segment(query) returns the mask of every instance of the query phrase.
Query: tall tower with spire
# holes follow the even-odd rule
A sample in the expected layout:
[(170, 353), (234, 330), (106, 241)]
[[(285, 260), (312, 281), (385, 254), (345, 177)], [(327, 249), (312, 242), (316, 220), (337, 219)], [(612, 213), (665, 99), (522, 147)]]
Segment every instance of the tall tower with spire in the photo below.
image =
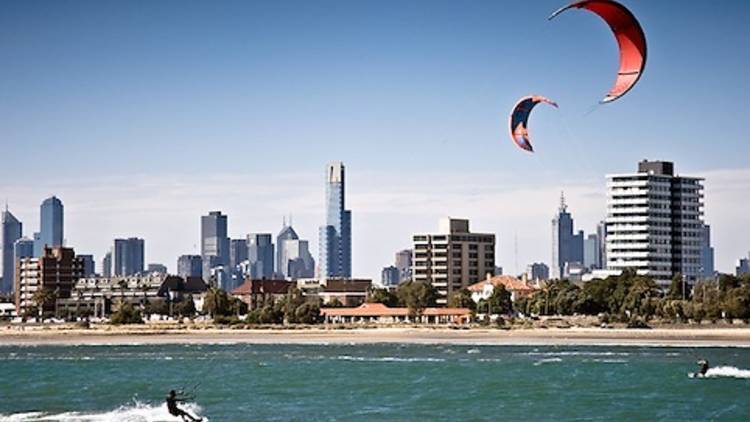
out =
[(557, 214), (552, 220), (552, 262), (550, 267), (552, 279), (560, 279), (564, 277), (564, 273), (565, 265), (571, 263), (583, 263), (583, 231), (574, 234), (574, 222), (572, 216), (568, 211), (568, 207), (565, 199), (564, 192), (561, 192), (560, 201), (560, 206)]

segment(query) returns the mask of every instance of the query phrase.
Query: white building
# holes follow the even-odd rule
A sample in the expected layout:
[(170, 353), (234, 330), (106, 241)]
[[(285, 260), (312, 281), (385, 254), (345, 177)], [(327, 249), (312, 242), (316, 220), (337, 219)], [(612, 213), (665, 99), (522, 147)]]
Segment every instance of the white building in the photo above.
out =
[(703, 178), (675, 176), (673, 163), (645, 160), (638, 163), (638, 173), (607, 175), (606, 257), (608, 270), (619, 271), (628, 268), (635, 268), (639, 274), (651, 276), (663, 285), (667, 285), (675, 274), (680, 274), (692, 282), (701, 274), (701, 234), (703, 230)]
[(448, 218), (441, 220), (437, 234), (413, 234), (414, 255), (413, 264), (413, 280), (419, 282), (426, 282), (432, 284), (439, 292), (438, 304), (446, 304), (447, 296), (453, 291), (465, 288), (482, 280), (488, 275), (494, 274), (495, 264), (495, 234), (471, 233), (469, 229), (469, 220)]

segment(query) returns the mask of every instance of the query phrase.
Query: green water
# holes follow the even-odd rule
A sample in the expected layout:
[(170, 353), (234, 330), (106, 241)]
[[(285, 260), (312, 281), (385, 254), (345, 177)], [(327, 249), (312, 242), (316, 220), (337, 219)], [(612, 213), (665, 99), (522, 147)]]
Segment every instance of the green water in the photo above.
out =
[[(161, 402), (169, 388), (184, 388), (195, 392), (195, 399), (185, 406), (213, 421), (303, 421), (318, 420), (365, 421), (464, 420), (725, 420), (750, 421), (750, 349), (736, 348), (536, 347), (405, 345), (162, 345), (158, 346), (86, 346), (0, 347), (0, 420), (119, 420), (140, 421), (171, 420)], [(696, 369), (695, 361), (704, 356), (716, 367), (706, 379), (691, 379), (685, 374)]]

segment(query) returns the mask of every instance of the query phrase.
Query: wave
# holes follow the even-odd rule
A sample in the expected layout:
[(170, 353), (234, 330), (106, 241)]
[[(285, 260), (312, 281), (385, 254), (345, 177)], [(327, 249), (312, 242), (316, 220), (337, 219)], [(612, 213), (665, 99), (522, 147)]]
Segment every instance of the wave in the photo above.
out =
[(534, 351), (530, 352), (522, 353), (530, 356), (630, 356), (632, 353), (624, 352), (613, 352), (609, 351), (605, 352), (583, 351), (553, 351), (543, 352)]
[(719, 367), (710, 368), (706, 373), (705, 377), (709, 378), (722, 377), (730, 377), (735, 378), (750, 379), (750, 370), (746, 369), (741, 369), (736, 367), (728, 366), (717, 366)]
[(532, 365), (537, 366), (547, 363), (553, 363), (562, 362), (562, 359), (560, 358), (545, 358), (537, 361)]
[[(152, 405), (134, 400), (134, 404), (121, 406), (115, 410), (97, 413), (93, 412), (77, 412), (73, 411), (60, 413), (34, 412), (25, 412), (10, 414), (0, 414), (0, 420), (10, 422), (40, 422), (57, 421), (64, 422), (68, 421), (73, 422), (108, 422), (112, 421), (135, 422), (182, 421), (179, 417), (170, 416), (165, 404), (157, 405)], [(199, 415), (202, 409), (197, 404), (191, 403), (185, 403), (180, 406), (185, 410), (194, 415)], [(209, 421), (204, 416), (203, 421)]]
[(439, 358), (412, 358), (390, 357), (363, 357), (344, 355), (336, 356), (336, 360), (354, 361), (371, 362), (445, 362), (445, 359)]

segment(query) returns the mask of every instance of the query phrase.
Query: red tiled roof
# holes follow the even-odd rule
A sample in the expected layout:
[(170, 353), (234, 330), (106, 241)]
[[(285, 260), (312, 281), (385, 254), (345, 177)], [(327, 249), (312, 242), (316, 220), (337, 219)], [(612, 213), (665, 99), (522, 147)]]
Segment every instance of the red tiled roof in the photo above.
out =
[(244, 295), (265, 293), (268, 294), (286, 294), (295, 283), (291, 281), (281, 280), (248, 280), (231, 292), (232, 295)]
[[(397, 307), (392, 308), (380, 303), (364, 303), (358, 307), (352, 308), (321, 308), (321, 314), (325, 316), (365, 316), (370, 317), (393, 316), (409, 316), (409, 308)], [(471, 314), (470, 308), (427, 308), (423, 310), (422, 315), (429, 316), (467, 316)]]
[(489, 279), (473, 284), (467, 288), (469, 291), (476, 292), (482, 291), (486, 285), (491, 284), (495, 286), (503, 285), (508, 291), (516, 291), (529, 292), (534, 290), (534, 288), (528, 285), (523, 281), (511, 276), (503, 275), (495, 276)]

